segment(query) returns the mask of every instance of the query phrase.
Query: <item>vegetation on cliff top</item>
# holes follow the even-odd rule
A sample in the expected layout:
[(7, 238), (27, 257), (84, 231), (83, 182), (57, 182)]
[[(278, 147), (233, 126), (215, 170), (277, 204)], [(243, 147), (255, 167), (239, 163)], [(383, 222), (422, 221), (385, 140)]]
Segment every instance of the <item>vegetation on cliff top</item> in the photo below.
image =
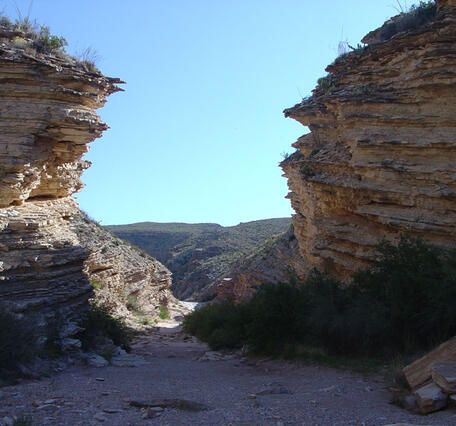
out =
[(408, 11), (403, 10), (400, 14), (384, 24), (381, 28), (377, 38), (380, 41), (386, 41), (398, 33), (413, 30), (422, 27), (435, 17), (437, 10), (437, 4), (433, 1), (420, 1), (419, 6), (412, 5)]
[[(408, 9), (399, 2), (400, 13), (386, 22), (378, 30), (374, 31), (375, 35), (374, 39), (370, 41), (387, 41), (397, 34), (406, 31), (417, 29), (426, 25), (434, 18), (437, 12), (437, 4), (433, 1), (420, 1), (419, 5), (413, 5)], [(337, 87), (337, 79), (334, 74), (330, 73), (318, 79), (316, 88), (313, 91), (313, 96), (318, 95), (332, 95)], [(351, 51), (346, 51), (339, 56), (336, 61), (355, 53), (360, 54), (367, 48), (367, 45), (359, 44), (359, 42), (355, 48), (346, 43), (347, 49), (351, 49)], [(360, 89), (362, 92), (373, 88), (366, 87)], [(303, 101), (305, 101), (309, 98), (304, 98)]]
[(418, 239), (403, 236), (397, 246), (384, 242), (378, 246), (378, 258), (370, 269), (354, 274), (351, 286), (314, 271), (306, 283), (299, 285), (287, 284), (275, 285), (264, 285), (249, 302), (237, 305), (227, 303), (210, 305), (192, 313), (185, 318), (183, 330), (210, 344), (213, 349), (240, 347), (246, 344), (254, 353), (280, 355), (298, 352), (303, 348), (315, 348), (329, 355), (370, 356), (387, 356), (410, 353), (433, 346), (456, 334), (456, 252), (441, 250)]
[(40, 25), (35, 21), (33, 21), (27, 16), (23, 18), (21, 14), (18, 10), (18, 18), (13, 22), (6, 16), (0, 16), (0, 29), (13, 32), (12, 45), (16, 48), (24, 50), (27, 54), (52, 54), (64, 60), (75, 64), (82, 67), (85, 71), (98, 72), (94, 62), (98, 59), (98, 54), (90, 47), (86, 49), (76, 58), (70, 55), (65, 51), (65, 47), (68, 45), (67, 41), (64, 37), (51, 34), (49, 27)]

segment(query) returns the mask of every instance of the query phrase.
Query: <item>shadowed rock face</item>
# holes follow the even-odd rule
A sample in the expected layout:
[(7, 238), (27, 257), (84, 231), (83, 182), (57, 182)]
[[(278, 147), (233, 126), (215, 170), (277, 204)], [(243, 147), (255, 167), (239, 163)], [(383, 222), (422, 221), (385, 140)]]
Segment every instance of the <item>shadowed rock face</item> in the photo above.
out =
[(400, 233), (407, 232), (441, 246), (454, 246), (456, 242), (456, 8), (454, 0), (438, 1), (437, 15), (428, 24), (394, 35), (385, 42), (378, 41), (379, 29), (371, 33), (364, 40), (370, 43), (366, 48), (341, 56), (327, 69), (331, 76), (315, 89), (312, 97), (283, 112), (311, 130), (292, 145), (298, 150), (281, 164), (287, 178), (290, 191), (288, 196), (295, 211), (293, 222), (301, 253), (309, 265), (342, 277), (370, 263), (374, 246), (383, 238), (394, 240)]
[[(72, 323), (88, 305), (88, 299), (94, 294), (88, 278), (94, 273), (102, 275), (95, 265), (108, 265), (114, 278), (104, 277), (106, 287), (113, 281), (123, 281), (127, 296), (132, 289), (142, 285), (162, 288), (170, 285), (170, 273), (153, 259), (143, 259), (144, 271), (140, 272), (134, 260), (130, 262), (125, 259), (134, 249), (124, 249), (115, 262), (113, 254), (120, 251), (111, 247), (102, 247), (103, 232), (96, 234), (94, 222), (81, 220), (81, 213), (71, 195), (83, 187), (79, 178), (90, 163), (81, 159), (87, 149), (87, 144), (100, 136), (107, 128), (95, 111), (105, 103), (107, 96), (121, 89), (117, 85), (122, 81), (106, 77), (97, 72), (89, 72), (70, 58), (62, 59), (49, 55), (33, 53), (13, 47), (13, 32), (0, 31), (0, 278), (0, 302), (4, 302), (17, 312), (39, 312), (45, 317), (52, 317), (58, 310), (62, 319), (62, 334), (70, 334), (77, 330)], [(138, 295), (149, 294), (154, 290), (144, 288)]]

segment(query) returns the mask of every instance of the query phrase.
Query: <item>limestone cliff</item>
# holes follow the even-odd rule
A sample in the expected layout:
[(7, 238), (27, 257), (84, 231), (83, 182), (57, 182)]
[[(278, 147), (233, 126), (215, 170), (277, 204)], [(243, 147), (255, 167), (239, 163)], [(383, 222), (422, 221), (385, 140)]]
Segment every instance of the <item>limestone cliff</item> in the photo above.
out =
[[(97, 71), (89, 72), (85, 66), (61, 52), (43, 54), (26, 47), (28, 42), (22, 36), (17, 44), (17, 31), (2, 28), (0, 32), (0, 276), (0, 301), (7, 304), (17, 312), (39, 312), (43, 318), (54, 316), (57, 311), (64, 320), (62, 336), (77, 332), (74, 321), (87, 306), (93, 291), (88, 279), (88, 274), (101, 275), (96, 265), (106, 265), (110, 259), (103, 257), (103, 249), (94, 251), (99, 235), (93, 232), (92, 225), (82, 223), (78, 206), (70, 195), (82, 188), (80, 176), (90, 163), (81, 159), (87, 149), (87, 144), (100, 136), (107, 128), (95, 111), (106, 102), (107, 96), (119, 90), (120, 79), (107, 78)], [(170, 284), (169, 273), (152, 260), (141, 274), (136, 264), (127, 265), (126, 251), (122, 251), (116, 272), (119, 276), (111, 282), (127, 281), (125, 291), (144, 285), (152, 285), (153, 289), (141, 290), (141, 296), (166, 287)]]
[(437, 1), (436, 13), (427, 20), (415, 15), (399, 15), (365, 37), (367, 45), (340, 57), (327, 68), (328, 76), (320, 80), (312, 96), (284, 112), (286, 117), (291, 117), (310, 129), (310, 133), (303, 136), (293, 145), (298, 151), (281, 163), (291, 191), (288, 196), (296, 213), (293, 220), (301, 253), (310, 266), (341, 276), (367, 265), (372, 259), (374, 245), (384, 238), (394, 240), (400, 233), (407, 232), (441, 246), (454, 246), (456, 242), (456, 2), (452, 0)]

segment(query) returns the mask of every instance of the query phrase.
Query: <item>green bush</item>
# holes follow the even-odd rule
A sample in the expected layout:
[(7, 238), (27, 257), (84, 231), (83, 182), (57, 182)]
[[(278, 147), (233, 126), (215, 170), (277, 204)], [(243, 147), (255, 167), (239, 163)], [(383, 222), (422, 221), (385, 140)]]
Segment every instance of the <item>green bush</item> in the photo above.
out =
[(166, 320), (170, 319), (169, 311), (167, 306), (165, 305), (160, 305), (159, 308), (159, 316), (162, 320)]
[(81, 340), (83, 349), (85, 350), (92, 349), (96, 347), (100, 338), (107, 337), (111, 339), (115, 345), (119, 346), (127, 351), (130, 351), (130, 335), (127, 327), (121, 320), (113, 317), (107, 308), (98, 306), (92, 306), (90, 311), (87, 314), (80, 326), (85, 329), (77, 335), (77, 338)]
[(98, 281), (92, 278), (90, 278), (89, 281), (90, 285), (92, 286), (94, 290), (99, 290), (103, 288), (104, 287), (103, 283), (101, 283)]
[(317, 82), (317, 86), (315, 90), (315, 92), (319, 92), (324, 94), (327, 95), (331, 95), (334, 91), (336, 88), (336, 80), (334, 74), (330, 73), (327, 76), (319, 78)]
[(38, 339), (36, 336), (36, 322), (34, 318), (25, 317), (21, 317), (11, 312), (4, 306), (0, 305), (0, 373), (2, 376), (11, 374), (14, 375), (18, 373), (20, 364), (25, 364), (39, 354), (39, 348)]
[(286, 284), (272, 285), (274, 284), (267, 284), (262, 286), (253, 299), (247, 304), (250, 322), (246, 325), (247, 337), (247, 343), (252, 350), (257, 353), (279, 354), (289, 344), (302, 341), (306, 332), (307, 302), (305, 295), (297, 286)]
[(194, 311), (185, 317), (183, 324), (184, 332), (194, 335), (199, 339), (208, 343), (211, 348), (215, 350), (226, 348), (232, 348), (241, 347), (246, 341), (247, 336), (245, 327), (250, 321), (248, 309), (246, 305), (236, 305), (230, 301), (225, 303), (209, 305)]
[(378, 38), (382, 41), (388, 40), (396, 34), (400, 32), (407, 31), (419, 28), (425, 25), (434, 18), (437, 12), (437, 4), (433, 1), (421, 1), (418, 6), (413, 5), (407, 13), (401, 13), (398, 18), (386, 24), (381, 31)]
[(456, 252), (439, 249), (419, 239), (402, 236), (397, 246), (384, 242), (378, 245), (378, 257), (370, 269), (354, 274), (351, 283), (347, 284), (314, 271), (305, 284), (263, 285), (250, 301), (239, 305), (228, 303), (207, 306), (185, 317), (184, 330), (209, 343), (212, 348), (237, 347), (247, 344), (254, 352), (275, 355), (289, 351), (291, 347), (299, 345), (321, 348), (330, 355), (371, 356), (387, 356), (411, 353), (421, 349), (427, 349), (456, 334)]
[(51, 53), (62, 49), (69, 44), (64, 37), (60, 37), (50, 34), (50, 29), (45, 26), (41, 26), (40, 30), (33, 44), (38, 53)]

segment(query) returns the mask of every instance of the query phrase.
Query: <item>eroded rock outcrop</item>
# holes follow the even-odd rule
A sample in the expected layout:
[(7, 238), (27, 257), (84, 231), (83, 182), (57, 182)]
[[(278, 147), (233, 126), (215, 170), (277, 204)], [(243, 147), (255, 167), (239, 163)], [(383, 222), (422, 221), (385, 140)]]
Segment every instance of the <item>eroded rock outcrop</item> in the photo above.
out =
[(80, 176), (90, 163), (81, 159), (87, 149), (87, 144), (100, 136), (107, 128), (95, 111), (105, 104), (107, 96), (119, 90), (120, 80), (106, 77), (96, 71), (90, 72), (81, 64), (66, 55), (41, 54), (25, 47), (26, 41), (21, 37), (21, 48), (14, 42), (18, 32), (3, 29), (0, 33), (0, 276), (0, 301), (7, 304), (16, 312), (38, 312), (44, 320), (59, 313), (62, 337), (78, 332), (75, 321), (88, 306), (88, 299), (93, 296), (93, 289), (89, 282), (89, 277), (103, 274), (99, 268), (112, 263), (111, 272), (114, 277), (106, 281), (107, 286), (114, 282), (118, 288), (124, 283), (123, 291), (127, 294), (135, 288), (142, 302), (170, 285), (170, 273), (153, 259), (145, 259), (141, 266), (135, 259), (126, 259), (133, 248), (114, 251), (102, 248), (103, 236), (93, 231), (95, 224), (81, 219), (81, 213), (71, 195), (82, 188)]
[(454, 0), (437, 1), (437, 13), (427, 22), (400, 32), (399, 18), (370, 33), (363, 41), (369, 45), (340, 57), (327, 68), (328, 76), (320, 80), (311, 97), (285, 111), (285, 115), (309, 127), (311, 132), (303, 136), (293, 145), (298, 151), (281, 163), (291, 192), (288, 196), (296, 213), (293, 220), (301, 253), (310, 266), (342, 277), (370, 263), (374, 246), (382, 239), (394, 240), (400, 233), (407, 232), (441, 246), (454, 246), (456, 242), (456, 8)]
[[(220, 282), (218, 286), (210, 289), (218, 301), (231, 300), (237, 302), (241, 302), (246, 301), (252, 297), (261, 285), (266, 284), (275, 284), (301, 281), (305, 276), (308, 269), (308, 266), (301, 256), (296, 238), (295, 239), (293, 225), (287, 231), (270, 239), (250, 252), (246, 257), (240, 260), (233, 265), (228, 275)], [(211, 293), (208, 293), (205, 297), (210, 298)]]
[(95, 289), (95, 303), (108, 308), (116, 317), (124, 319), (131, 325), (150, 325), (150, 321), (160, 318), (160, 306), (166, 306), (170, 317), (174, 319), (182, 316), (189, 311), (173, 297), (169, 289), (171, 284), (171, 272), (161, 263), (138, 248), (129, 244), (89, 218), (81, 211), (73, 219), (70, 225), (83, 247), (89, 250), (90, 254), (84, 264), (84, 270), (89, 278), (89, 282)]

